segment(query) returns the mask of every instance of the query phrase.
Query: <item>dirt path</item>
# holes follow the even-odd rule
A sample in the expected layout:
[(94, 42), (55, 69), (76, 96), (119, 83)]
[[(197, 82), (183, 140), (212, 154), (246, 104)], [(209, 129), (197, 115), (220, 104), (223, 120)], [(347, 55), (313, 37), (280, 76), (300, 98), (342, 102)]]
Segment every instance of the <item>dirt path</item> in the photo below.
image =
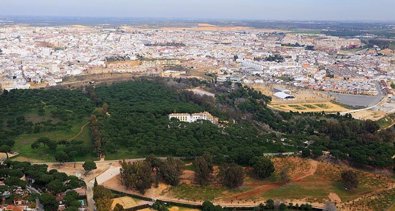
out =
[(295, 182), (300, 181), (305, 178), (313, 175), (316, 173), (318, 166), (318, 161), (313, 160), (309, 160), (310, 167), (307, 172), (303, 175), (292, 180), (293, 181)]
[(80, 136), (85, 128), (89, 123), (88, 121), (87, 123), (86, 123), (81, 127), (79, 132), (74, 136), (73, 137), (68, 139), (67, 141), (71, 141)]
[(330, 200), (331, 201), (337, 203), (341, 203), (341, 199), (336, 193), (330, 192), (332, 193), (329, 193), (328, 197)]
[(245, 200), (250, 199), (255, 196), (262, 195), (262, 193), (266, 192), (279, 187), (282, 186), (279, 184), (266, 184), (257, 187), (251, 190), (240, 193), (234, 195), (230, 195), (225, 197), (220, 197), (216, 199), (216, 202), (225, 202), (241, 200)]

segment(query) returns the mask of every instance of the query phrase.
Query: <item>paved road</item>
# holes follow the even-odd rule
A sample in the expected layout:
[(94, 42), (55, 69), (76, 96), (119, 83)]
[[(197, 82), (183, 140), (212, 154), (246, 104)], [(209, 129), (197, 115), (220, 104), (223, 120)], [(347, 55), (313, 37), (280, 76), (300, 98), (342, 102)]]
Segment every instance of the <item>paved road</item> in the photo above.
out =
[(87, 198), (88, 211), (94, 211), (96, 209), (95, 202), (93, 199), (93, 191), (94, 183), (94, 179), (90, 181), (85, 181), (87, 188), (86, 192)]

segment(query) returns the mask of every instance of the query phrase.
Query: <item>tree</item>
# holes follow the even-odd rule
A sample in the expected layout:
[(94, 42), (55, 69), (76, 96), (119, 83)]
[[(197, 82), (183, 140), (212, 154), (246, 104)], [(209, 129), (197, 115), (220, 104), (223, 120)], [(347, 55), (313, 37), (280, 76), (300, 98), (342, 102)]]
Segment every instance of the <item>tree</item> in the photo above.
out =
[(112, 196), (111, 191), (100, 185), (99, 185), (93, 188), (93, 199), (95, 200), (97, 209), (99, 211), (106, 211), (111, 210), (111, 198)]
[(165, 204), (158, 201), (155, 201), (155, 202), (152, 207), (154, 210), (161, 211), (169, 211), (168, 205), (167, 207)]
[(359, 183), (358, 178), (355, 172), (351, 170), (346, 170), (341, 173), (341, 178), (343, 185), (344, 186), (346, 190), (352, 190), (356, 188), (357, 188)]
[(108, 111), (109, 113), (109, 105), (107, 103), (103, 103), (102, 109), (105, 116), (107, 113)]
[(289, 182), (290, 181), (289, 174), (289, 169), (290, 168), (287, 167), (283, 168), (280, 172), (280, 179), (281, 183), (285, 184)]
[(270, 159), (263, 157), (255, 157), (252, 162), (253, 163), (252, 165), (254, 174), (259, 178), (263, 179), (269, 177), (274, 173), (275, 169), (273, 163)]
[(113, 210), (114, 211), (124, 211), (125, 210), (123, 206), (120, 204), (116, 204), (116, 205)]
[(47, 193), (43, 193), (43, 194), (39, 196), (40, 203), (44, 206), (44, 210), (46, 211), (50, 211), (57, 210), (58, 206), (55, 196), (52, 195)]
[(207, 185), (209, 182), (212, 171), (212, 164), (211, 164), (207, 161), (205, 157), (201, 156), (196, 158), (195, 159), (193, 163), (195, 171), (195, 179), (198, 184), (203, 185)]
[(4, 185), (10, 186), (14, 186), (25, 187), (27, 183), (26, 182), (22, 180), (17, 177), (10, 177), (6, 178), (4, 182), (6, 184)]
[(279, 211), (283, 211), (287, 210), (287, 206), (283, 203), (282, 202), (279, 206)]
[(149, 163), (145, 161), (141, 161), (130, 163), (132, 162), (121, 161), (120, 163), (122, 167), (121, 168), (121, 180), (123, 185), (130, 189), (135, 189), (139, 191), (140, 193), (144, 194), (146, 189), (150, 188), (152, 184), (152, 172), (151, 167)]
[(90, 126), (91, 130), (92, 138), (93, 139), (96, 152), (99, 157), (103, 154), (102, 143), (102, 137), (99, 126), (99, 123), (96, 116), (94, 115), (92, 115), (90, 119)]
[(215, 206), (214, 204), (209, 201), (204, 201), (202, 205), (202, 211), (223, 211), (224, 209), (220, 206), (219, 205)]
[(271, 199), (268, 199), (265, 203), (265, 208), (271, 210), (269, 209), (274, 209), (275, 208), (274, 203), (275, 202)]
[(67, 206), (71, 206), (76, 205), (76, 202), (79, 203), (78, 198), (79, 196), (77, 192), (73, 190), (74, 191), (68, 191), (65, 196), (63, 200), (64, 200), (64, 201)]
[(244, 170), (242, 167), (235, 164), (231, 164), (227, 166), (221, 166), (219, 176), (220, 174), (220, 178), (223, 185), (229, 188), (236, 188), (242, 185), (245, 177)]
[(54, 194), (57, 194), (62, 192), (65, 191), (65, 187), (62, 181), (57, 179), (56, 180), (52, 180), (47, 186), (48, 190)]
[(63, 151), (60, 151), (56, 152), (55, 156), (55, 160), (62, 163), (69, 161), (69, 156)]
[(0, 146), (0, 152), (5, 153), (6, 154), (6, 158), (9, 159), (9, 155), (7, 154), (11, 151), (11, 147), (8, 145), (4, 145)]
[(170, 185), (174, 186), (178, 185), (180, 181), (180, 177), (182, 173), (182, 162), (181, 164), (180, 160), (177, 160), (171, 157), (170, 157), (164, 162), (163, 162), (159, 168), (159, 173), (164, 182)]
[(305, 158), (310, 157), (311, 156), (311, 152), (310, 149), (304, 148), (302, 151), (302, 157)]
[(87, 173), (88, 173), (93, 170), (97, 168), (96, 163), (93, 161), (85, 161), (83, 165), (83, 167), (86, 172)]

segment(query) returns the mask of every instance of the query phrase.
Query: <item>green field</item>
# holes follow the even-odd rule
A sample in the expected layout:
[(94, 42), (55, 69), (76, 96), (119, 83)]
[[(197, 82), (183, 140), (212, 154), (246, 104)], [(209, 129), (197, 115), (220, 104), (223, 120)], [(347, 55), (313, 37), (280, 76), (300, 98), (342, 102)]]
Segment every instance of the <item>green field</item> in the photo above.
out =
[(226, 189), (222, 187), (205, 186), (185, 185), (183, 184), (181, 185), (170, 188), (172, 189), (170, 190), (175, 197), (176, 198), (192, 200), (212, 200), (215, 198), (219, 197)]
[[(30, 145), (38, 139), (38, 138), (45, 137), (55, 141), (59, 141), (63, 140), (70, 141), (75, 140), (84, 142), (84, 145), (91, 147), (91, 140), (89, 128), (87, 124), (87, 120), (83, 120), (82, 122), (76, 122), (70, 130), (61, 130), (31, 134), (23, 134), (19, 136), (15, 139), (15, 144), (13, 150), (19, 153), (19, 157), (32, 158), (30, 159), (45, 161), (55, 161), (52, 153), (47, 149), (33, 149)], [(82, 161), (86, 159), (96, 159), (94, 155), (88, 154), (84, 157), (76, 157), (75, 160), (78, 161)]]
[(391, 114), (389, 115), (384, 117), (378, 120), (377, 123), (379, 124), (380, 128), (386, 128), (394, 124), (395, 122), (395, 114)]

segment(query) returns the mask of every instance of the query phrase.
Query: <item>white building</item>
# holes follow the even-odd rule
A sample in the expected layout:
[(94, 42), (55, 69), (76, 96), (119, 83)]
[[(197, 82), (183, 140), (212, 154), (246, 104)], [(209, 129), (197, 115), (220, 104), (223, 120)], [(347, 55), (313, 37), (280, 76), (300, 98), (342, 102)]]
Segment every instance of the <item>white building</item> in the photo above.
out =
[(179, 120), (179, 121), (191, 123), (195, 122), (199, 120), (204, 120), (209, 121), (214, 124), (217, 124), (218, 122), (218, 118), (215, 117), (210, 114), (211, 113), (206, 112), (203, 112), (199, 113), (195, 113), (191, 114), (187, 113), (175, 113), (169, 114), (169, 119), (173, 119), (174, 118)]

